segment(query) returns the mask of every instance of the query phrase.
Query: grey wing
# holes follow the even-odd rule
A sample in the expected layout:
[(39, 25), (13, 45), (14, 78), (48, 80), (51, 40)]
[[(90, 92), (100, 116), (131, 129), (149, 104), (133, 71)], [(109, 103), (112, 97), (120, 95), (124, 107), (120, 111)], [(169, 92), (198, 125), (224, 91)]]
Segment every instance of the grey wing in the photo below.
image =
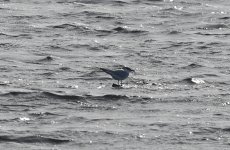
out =
[(126, 79), (129, 75), (129, 73), (125, 71), (121, 70), (113, 71), (109, 69), (101, 68), (100, 67), (101, 70), (108, 74), (112, 76), (113, 79), (118, 80), (122, 80)]
[(113, 74), (113, 78), (117, 80), (122, 80), (126, 79), (129, 75), (129, 73), (125, 71), (121, 70), (116, 70), (118, 71), (114, 71)]

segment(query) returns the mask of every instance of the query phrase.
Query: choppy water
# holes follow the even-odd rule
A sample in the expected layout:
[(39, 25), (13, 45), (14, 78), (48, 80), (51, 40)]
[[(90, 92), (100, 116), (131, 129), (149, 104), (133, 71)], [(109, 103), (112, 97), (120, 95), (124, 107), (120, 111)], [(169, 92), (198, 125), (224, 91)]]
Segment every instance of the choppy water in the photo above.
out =
[[(230, 0), (224, 0), (94, 0), (0, 0), (0, 89), (0, 145), (1, 149), (40, 150), (46, 150), (55, 149), (59, 150), (88, 149), (102, 150), (109, 149), (150, 149), (173, 150), (178, 149), (195, 150), (199, 149), (220, 150), (227, 150), (230, 146), (230, 60)], [(125, 83), (124, 88), (118, 89), (111, 86), (115, 81), (97, 68), (102, 67), (116, 69), (122, 65), (128, 66), (136, 70)]]

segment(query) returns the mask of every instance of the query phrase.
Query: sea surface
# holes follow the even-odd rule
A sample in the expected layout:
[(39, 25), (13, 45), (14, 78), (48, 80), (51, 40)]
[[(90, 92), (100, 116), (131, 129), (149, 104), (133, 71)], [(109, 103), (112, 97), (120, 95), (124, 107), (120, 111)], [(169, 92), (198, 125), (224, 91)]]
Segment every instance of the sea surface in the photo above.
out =
[[(230, 150), (230, 0), (224, 0), (69, 0), (0, 0), (0, 150), (130, 150)], [(112, 87), (112, 83), (118, 83), (98, 68), (118, 69), (123, 66), (127, 66), (135, 70), (124, 82), (124, 86), (120, 88)]]

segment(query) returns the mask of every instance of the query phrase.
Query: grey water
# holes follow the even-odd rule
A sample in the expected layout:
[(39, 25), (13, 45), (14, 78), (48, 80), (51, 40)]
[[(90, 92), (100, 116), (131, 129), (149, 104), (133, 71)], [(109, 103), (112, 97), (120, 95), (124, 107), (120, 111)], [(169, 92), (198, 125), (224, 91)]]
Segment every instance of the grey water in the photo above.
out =
[[(73, 150), (77, 149), (90, 150), (141, 150), (228, 150), (230, 145), (230, 0), (85, 0), (0, 0), (0, 149), (9, 150)], [(112, 87), (113, 83), (118, 83), (98, 68), (117, 69), (125, 65), (135, 70), (124, 82), (123, 88)]]

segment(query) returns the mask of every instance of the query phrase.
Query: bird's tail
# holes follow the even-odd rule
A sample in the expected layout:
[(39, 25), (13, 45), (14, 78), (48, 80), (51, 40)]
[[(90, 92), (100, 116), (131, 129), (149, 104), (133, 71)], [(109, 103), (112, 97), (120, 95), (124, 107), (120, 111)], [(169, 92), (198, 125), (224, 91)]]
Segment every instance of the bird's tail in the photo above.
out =
[(112, 74), (112, 70), (107, 69), (103, 68), (99, 68), (106, 73), (111, 75)]

